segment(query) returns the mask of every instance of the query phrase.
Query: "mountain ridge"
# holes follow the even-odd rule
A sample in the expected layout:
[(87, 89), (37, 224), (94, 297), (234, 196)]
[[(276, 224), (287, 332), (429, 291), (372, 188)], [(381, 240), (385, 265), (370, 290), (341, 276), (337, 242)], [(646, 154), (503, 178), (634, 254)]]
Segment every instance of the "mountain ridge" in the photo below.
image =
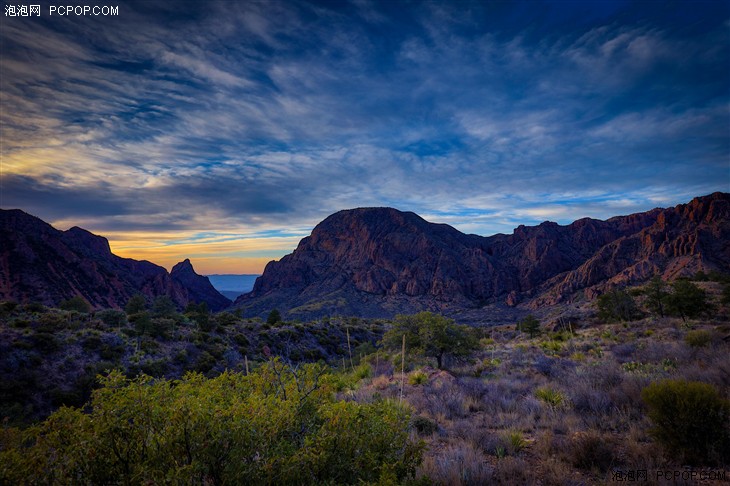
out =
[(536, 226), (518, 226), (511, 235), (499, 234), (487, 237), (465, 234), (448, 225), (429, 222), (412, 212), (401, 212), (392, 208), (361, 208), (339, 211), (320, 222), (292, 253), (268, 264), (251, 292), (237, 298), (233, 305), (250, 315), (262, 315), (273, 307), (303, 319), (331, 313), (379, 317), (425, 309), (449, 313), (486, 306), (535, 308), (572, 302), (580, 292), (582, 297), (593, 298), (609, 286), (640, 282), (657, 273), (671, 278), (699, 270), (730, 271), (730, 194), (714, 193), (671, 208), (662, 208), (601, 220), (583, 218), (566, 225), (544, 222)]
[(194, 275), (184, 272), (169, 273), (164, 268), (148, 261), (123, 258), (112, 253), (107, 239), (76, 226), (64, 231), (58, 230), (42, 220), (18, 209), (0, 210), (0, 298), (23, 302), (34, 301), (49, 305), (57, 305), (62, 301), (78, 295), (82, 297), (95, 307), (122, 308), (133, 294), (140, 293), (151, 299), (163, 295), (169, 296), (180, 309), (192, 301), (205, 300), (213, 311), (229, 306), (230, 301), (218, 293), (204, 277), (197, 275), (190, 265), (190, 269)]

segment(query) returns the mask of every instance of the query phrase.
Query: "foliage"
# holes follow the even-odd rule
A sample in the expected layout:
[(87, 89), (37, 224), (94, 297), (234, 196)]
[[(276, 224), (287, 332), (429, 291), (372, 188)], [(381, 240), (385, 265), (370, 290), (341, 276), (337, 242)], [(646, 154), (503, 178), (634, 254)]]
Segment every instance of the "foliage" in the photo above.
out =
[(176, 307), (175, 304), (169, 296), (165, 295), (160, 295), (153, 300), (152, 311), (154, 317), (170, 317), (174, 315), (176, 311)]
[(413, 315), (399, 315), (394, 319), (392, 328), (386, 332), (383, 338), (383, 342), (388, 348), (400, 350), (403, 336), (405, 335), (407, 352), (412, 351), (427, 357), (436, 358), (438, 368), (442, 369), (444, 357), (448, 355), (455, 356), (468, 356), (473, 350), (478, 349), (478, 342), (471, 328), (455, 324), (453, 320), (428, 312), (423, 312)]
[(145, 298), (142, 294), (136, 294), (130, 298), (125, 307), (125, 311), (128, 316), (141, 313), (147, 310), (147, 302)]
[(345, 484), (382, 481), (401, 482), (414, 475), (423, 451), (422, 444), (409, 439), (410, 411), (398, 402), (381, 400), (366, 404), (334, 401), (328, 384), (329, 376), (324, 366), (310, 365), (294, 368), (274, 360), (250, 375), (225, 373), (214, 379), (206, 379), (198, 374), (189, 374), (179, 381), (154, 380), (146, 375), (129, 381), (116, 371), (102, 379), (102, 387), (94, 392), (87, 414), (72, 408), (61, 408), (44, 422), (23, 432), (13, 429), (3, 429), (0, 443), (0, 483), (75, 484), (81, 478), (87, 484), (320, 484), (324, 483)]
[(90, 312), (91, 308), (90, 304), (82, 297), (77, 295), (71, 298), (60, 303), (59, 308), (63, 310), (71, 311), (75, 311), (81, 313), (86, 314)]
[(685, 343), (694, 348), (702, 347), (706, 347), (712, 340), (712, 335), (709, 331), (703, 330), (694, 330), (692, 331), (688, 331), (684, 338)]
[(105, 309), (96, 313), (96, 317), (102, 320), (107, 327), (112, 328), (119, 328), (123, 326), (127, 323), (127, 317), (125, 313), (119, 310), (113, 309)]
[(693, 318), (697, 317), (708, 309), (709, 305), (707, 298), (706, 292), (695, 284), (687, 280), (676, 280), (672, 285), (672, 292), (667, 299), (667, 309), (669, 313), (680, 316), (686, 322), (686, 318)]
[(648, 415), (654, 425), (651, 432), (657, 440), (670, 454), (694, 464), (707, 463), (707, 461), (720, 461), (730, 456), (730, 401), (724, 399), (712, 385), (704, 383), (679, 380), (666, 380), (651, 384), (642, 391), (642, 398), (648, 408)]
[(522, 332), (529, 334), (530, 338), (534, 338), (536, 336), (540, 333), (540, 321), (531, 314), (521, 320), (517, 325), (517, 329)]
[(428, 381), (428, 375), (421, 371), (415, 371), (409, 375), (408, 380), (409, 384), (415, 386), (427, 383)]
[(655, 275), (643, 289), (643, 293), (646, 297), (645, 303), (650, 312), (661, 317), (665, 317), (665, 305), (669, 294), (666, 289), (666, 284), (659, 275)]
[(266, 323), (270, 325), (275, 325), (283, 320), (282, 319), (280, 312), (276, 309), (272, 309), (268, 315)]
[(565, 396), (561, 392), (548, 387), (544, 387), (536, 389), (535, 394), (536, 397), (548, 405), (554, 408), (557, 408), (563, 405), (565, 401)]
[(607, 292), (598, 297), (597, 301), (598, 313), (600, 318), (606, 321), (630, 321), (638, 316), (638, 309), (633, 297), (627, 291), (620, 289), (615, 289)]

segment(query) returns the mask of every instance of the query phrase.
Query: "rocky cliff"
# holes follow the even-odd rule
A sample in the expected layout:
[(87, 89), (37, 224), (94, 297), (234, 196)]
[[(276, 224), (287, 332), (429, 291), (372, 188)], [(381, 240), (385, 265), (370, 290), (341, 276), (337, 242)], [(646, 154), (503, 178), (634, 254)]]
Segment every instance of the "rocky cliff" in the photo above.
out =
[(172, 276), (165, 269), (150, 262), (122, 258), (112, 254), (107, 239), (77, 227), (64, 231), (59, 231), (43, 221), (20, 210), (0, 210), (0, 300), (8, 299), (23, 302), (35, 301), (50, 305), (56, 305), (62, 301), (78, 295), (83, 297), (94, 307), (123, 307), (133, 294), (142, 293), (151, 299), (160, 295), (169, 295), (178, 307), (184, 307), (189, 301), (206, 300), (211, 308), (216, 309), (223, 307), (222, 300), (228, 301), (210, 286), (206, 290), (203, 283), (192, 278), (189, 272), (194, 272), (188, 262), (177, 276)]
[(187, 289), (188, 295), (188, 300), (195, 302), (206, 302), (212, 311), (216, 311), (221, 310), (231, 305), (231, 301), (218, 292), (209, 281), (208, 277), (197, 274), (188, 258), (177, 264), (171, 270), (170, 275), (174, 281), (180, 284)]
[(451, 312), (460, 309), (481, 307), (488, 304), (534, 306), (570, 301), (580, 292), (591, 297), (609, 285), (641, 282), (657, 272), (672, 277), (701, 270), (730, 271), (730, 194), (716, 193), (676, 207), (617, 217), (604, 221), (585, 218), (565, 226), (547, 222), (534, 227), (519, 226), (511, 235), (480, 236), (464, 234), (447, 225), (430, 223), (415, 214), (388, 208), (362, 208), (337, 212), (316, 226), (310, 236), (303, 239), (293, 253), (268, 264), (251, 293), (239, 297), (234, 304), (249, 314), (260, 314), (276, 307), (292, 316), (308, 317), (331, 313), (383, 316), (423, 309)]

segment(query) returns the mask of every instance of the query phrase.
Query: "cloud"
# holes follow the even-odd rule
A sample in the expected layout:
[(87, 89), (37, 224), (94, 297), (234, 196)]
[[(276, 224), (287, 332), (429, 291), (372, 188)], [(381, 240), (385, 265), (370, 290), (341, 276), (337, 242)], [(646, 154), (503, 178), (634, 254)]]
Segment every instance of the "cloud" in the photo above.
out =
[[(683, 202), (694, 196), (727, 188), (730, 119), (728, 97), (730, 48), (725, 43), (727, 11), (705, 4), (690, 12), (677, 5), (661, 16), (642, 6), (565, 9), (554, 5), (472, 3), (468, 9), (436, 3), (394, 10), (388, 4), (359, 1), (327, 7), (295, 2), (209, 2), (204, 10), (132, 1), (116, 19), (10, 19), (0, 33), (0, 132), (1, 144), (0, 206), (19, 206), (51, 221), (85, 223), (91, 230), (113, 233), (120, 243), (137, 229), (157, 242), (166, 240), (164, 259), (193, 247), (160, 235), (209, 231), (216, 235), (293, 228), (301, 235), (335, 210), (361, 206), (396, 206), (477, 233), (510, 232), (515, 225), (551, 218), (564, 222), (583, 216), (608, 217), (612, 214)], [(680, 30), (671, 16), (694, 19)]]

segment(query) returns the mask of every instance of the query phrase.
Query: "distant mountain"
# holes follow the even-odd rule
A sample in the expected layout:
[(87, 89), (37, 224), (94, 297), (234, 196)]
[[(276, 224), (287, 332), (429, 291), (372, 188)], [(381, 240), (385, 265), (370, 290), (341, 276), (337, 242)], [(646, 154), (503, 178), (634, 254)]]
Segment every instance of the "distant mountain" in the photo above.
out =
[(414, 213), (388, 208), (363, 208), (341, 211), (330, 216), (315, 227), (311, 235), (303, 239), (293, 253), (268, 264), (251, 292), (236, 299), (233, 306), (244, 309), (246, 315), (262, 315), (275, 307), (293, 317), (305, 318), (328, 314), (371, 316), (385, 316), (425, 309), (449, 313), (491, 305), (530, 307), (563, 303), (582, 296), (593, 297), (608, 286), (640, 282), (658, 273), (670, 278), (693, 273), (699, 270), (730, 271), (730, 194), (715, 193), (675, 207), (616, 217), (604, 221), (585, 218), (563, 227), (549, 221), (533, 227), (520, 226), (510, 235), (499, 234), (489, 237), (463, 234), (449, 225), (429, 223)]
[(0, 300), (8, 299), (22, 302), (35, 301), (50, 305), (57, 305), (62, 301), (80, 294), (94, 307), (123, 307), (132, 295), (140, 292), (151, 299), (161, 295), (168, 295), (180, 308), (192, 301), (206, 301), (211, 309), (218, 310), (231, 304), (213, 288), (205, 277), (195, 274), (189, 261), (178, 264), (171, 275), (164, 268), (149, 262), (123, 258), (112, 254), (107, 239), (77, 227), (61, 232), (38, 218), (17, 210), (0, 210)]
[(213, 286), (223, 295), (234, 300), (239, 296), (252, 290), (256, 279), (260, 275), (246, 274), (215, 274), (207, 276)]
[(211, 283), (208, 277), (203, 276), (196, 273), (189, 259), (185, 259), (184, 261), (177, 264), (172, 268), (170, 274), (173, 280), (179, 283), (188, 290), (188, 300), (195, 302), (206, 302), (211, 310), (217, 311), (225, 308), (231, 305), (231, 299), (229, 299), (217, 291)]

